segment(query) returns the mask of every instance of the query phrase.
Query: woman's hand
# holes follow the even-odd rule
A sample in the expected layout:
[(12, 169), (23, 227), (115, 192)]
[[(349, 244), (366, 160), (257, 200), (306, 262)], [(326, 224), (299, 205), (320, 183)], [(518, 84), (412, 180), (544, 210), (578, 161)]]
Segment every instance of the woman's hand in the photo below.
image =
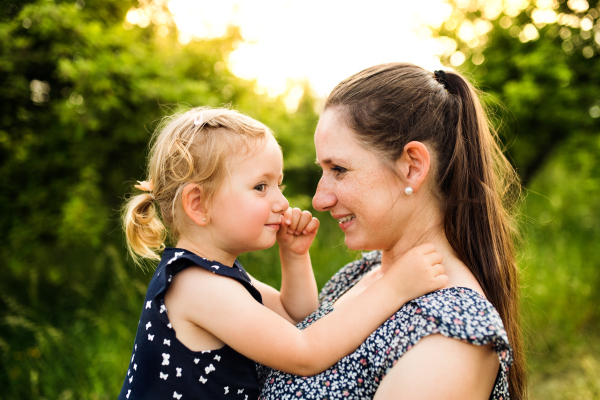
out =
[(313, 217), (309, 211), (303, 211), (298, 208), (293, 208), (289, 207), (282, 215), (280, 228), (277, 234), (277, 240), (282, 254), (291, 253), (297, 255), (303, 255), (307, 253), (314, 239), (320, 224), (318, 219)]
[(397, 287), (397, 292), (405, 303), (406, 302), (426, 294), (442, 288), (448, 284), (448, 277), (444, 275), (445, 269), (442, 264), (443, 258), (442, 254), (436, 252), (436, 247), (432, 244), (428, 243), (415, 247), (408, 251), (385, 272), (384, 278)]

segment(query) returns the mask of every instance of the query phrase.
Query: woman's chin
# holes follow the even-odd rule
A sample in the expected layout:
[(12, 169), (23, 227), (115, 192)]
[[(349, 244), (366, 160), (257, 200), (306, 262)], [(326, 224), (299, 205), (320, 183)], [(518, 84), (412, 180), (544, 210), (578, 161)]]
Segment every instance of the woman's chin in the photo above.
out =
[(348, 249), (353, 250), (360, 250), (364, 251), (377, 250), (381, 248), (376, 246), (369, 241), (346, 235), (345, 238), (345, 244)]

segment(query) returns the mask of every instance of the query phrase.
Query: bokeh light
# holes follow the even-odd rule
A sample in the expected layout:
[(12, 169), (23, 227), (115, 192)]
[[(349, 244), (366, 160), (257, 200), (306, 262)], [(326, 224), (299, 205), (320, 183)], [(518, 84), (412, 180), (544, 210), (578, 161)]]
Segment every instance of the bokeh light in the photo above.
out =
[(207, 1), (171, 0), (168, 5), (180, 33), (180, 42), (187, 43), (193, 38), (210, 38), (224, 35), (229, 24), (239, 26), (244, 41), (229, 57), (228, 66), (237, 76), (257, 82), (257, 90), (275, 96), (290, 90), (300, 81), (308, 81), (313, 90), (319, 95), (324, 95), (344, 78), (364, 68), (380, 63), (395, 61), (413, 62), (431, 70), (442, 68), (438, 56), (453, 54), (457, 45), (446, 41), (440, 44), (432, 35), (431, 28), (440, 27), (452, 15), (452, 7), (441, 0), (425, 0), (417, 2), (376, 0), (365, 4), (337, 0), (325, 2), (314, 0), (257, 0), (250, 3), (236, 0)]

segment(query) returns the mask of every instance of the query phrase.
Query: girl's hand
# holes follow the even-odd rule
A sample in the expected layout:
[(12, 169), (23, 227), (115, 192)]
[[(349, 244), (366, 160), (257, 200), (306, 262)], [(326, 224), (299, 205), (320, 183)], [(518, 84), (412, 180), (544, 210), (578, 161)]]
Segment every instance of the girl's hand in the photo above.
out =
[(288, 208), (282, 215), (280, 228), (277, 234), (277, 239), (281, 252), (287, 252), (302, 255), (307, 253), (313, 241), (318, 229), (320, 223), (317, 218), (312, 217), (311, 213), (307, 211), (303, 211), (298, 208)]
[(448, 284), (448, 278), (445, 274), (445, 269), (442, 264), (443, 258), (442, 254), (436, 252), (436, 247), (432, 244), (428, 243), (413, 248), (405, 253), (399, 260), (395, 262), (385, 274), (384, 277), (397, 287), (397, 292), (405, 302), (442, 288)]

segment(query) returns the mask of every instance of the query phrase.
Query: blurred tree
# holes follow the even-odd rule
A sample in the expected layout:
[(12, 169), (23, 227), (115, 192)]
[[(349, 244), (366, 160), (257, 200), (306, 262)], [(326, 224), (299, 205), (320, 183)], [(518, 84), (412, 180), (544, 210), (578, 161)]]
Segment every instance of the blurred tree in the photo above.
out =
[[(189, 106), (230, 104), (269, 125), (278, 134), (285, 152), (292, 160), (290, 172), (313, 169), (312, 133), (317, 119), (313, 98), (307, 90), (294, 116), (288, 112), (282, 98), (272, 99), (254, 94), (254, 83), (235, 78), (226, 67), (227, 56), (242, 38), (234, 27), (222, 38), (180, 44), (173, 22), (163, 1), (104, 0), (40, 1), (0, 1), (0, 220), (0, 231), (4, 233), (0, 254), (3, 275), (0, 284), (0, 348), (1, 352), (0, 379), (2, 398), (79, 397), (114, 398), (122, 382), (120, 367), (128, 354), (148, 276), (140, 276), (124, 266), (125, 253), (118, 228), (120, 203), (134, 181), (143, 177), (148, 141), (158, 118)], [(298, 186), (288, 181), (294, 195), (315, 182), (299, 180)]]
[(471, 71), (481, 88), (508, 108), (510, 115), (496, 108), (496, 122), (500, 122), (500, 134), (519, 173), (525, 183), (529, 182), (553, 152), (570, 137), (597, 133), (600, 129), (600, 28), (598, 1), (572, 0), (505, 1), (451, 0), (452, 11), (449, 18), (441, 25), (432, 27), (439, 42), (439, 53), (444, 61), (465, 71)]

